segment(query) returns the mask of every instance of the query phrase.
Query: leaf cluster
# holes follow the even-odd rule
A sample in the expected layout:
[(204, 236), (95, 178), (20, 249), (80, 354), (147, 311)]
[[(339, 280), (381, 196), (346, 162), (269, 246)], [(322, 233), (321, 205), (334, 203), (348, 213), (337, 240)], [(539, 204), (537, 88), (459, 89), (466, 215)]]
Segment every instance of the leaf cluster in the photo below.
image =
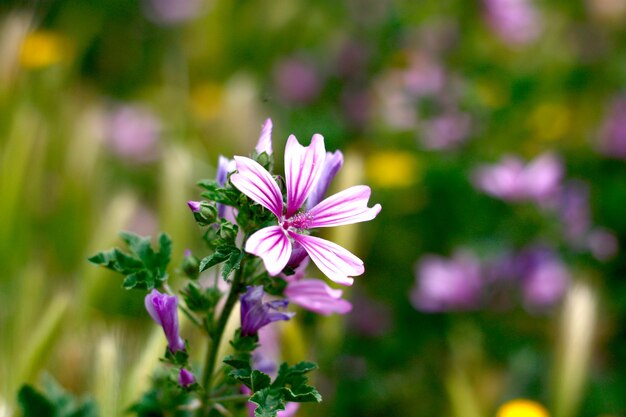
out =
[[(316, 363), (304, 361), (290, 367), (287, 363), (281, 364), (278, 374), (273, 382), (268, 374), (251, 368), (251, 351), (246, 352), (239, 352), (234, 355), (230, 355), (223, 361), (232, 368), (229, 376), (242, 383), (252, 391), (252, 395), (249, 401), (256, 404), (255, 417), (276, 417), (278, 411), (285, 410), (285, 402), (321, 402), (322, 398), (316, 388), (308, 384), (307, 373), (317, 368)], [(230, 344), (254, 349), (252, 341), (238, 340), (236, 339)]]
[(170, 373), (161, 371), (153, 377), (151, 389), (144, 394), (139, 401), (128, 410), (134, 413), (139, 417), (189, 417), (193, 415), (192, 411), (188, 409), (188, 404), (193, 400), (193, 395), (178, 385), (175, 379), (175, 376)]
[(45, 392), (39, 391), (30, 385), (25, 384), (20, 389), (18, 393), (18, 402), (24, 417), (98, 417), (98, 410), (96, 404), (92, 399), (88, 398), (79, 399), (68, 393), (51, 377), (47, 377), (44, 381), (44, 386)]
[(127, 253), (117, 248), (108, 251), (100, 252), (88, 259), (91, 262), (124, 275), (123, 285), (125, 289), (133, 289), (150, 290), (159, 286), (168, 279), (167, 267), (171, 258), (172, 242), (167, 234), (161, 233), (158, 238), (159, 250), (155, 251), (151, 245), (150, 237), (143, 237), (130, 232), (121, 232), (120, 237), (126, 244), (131, 252)]

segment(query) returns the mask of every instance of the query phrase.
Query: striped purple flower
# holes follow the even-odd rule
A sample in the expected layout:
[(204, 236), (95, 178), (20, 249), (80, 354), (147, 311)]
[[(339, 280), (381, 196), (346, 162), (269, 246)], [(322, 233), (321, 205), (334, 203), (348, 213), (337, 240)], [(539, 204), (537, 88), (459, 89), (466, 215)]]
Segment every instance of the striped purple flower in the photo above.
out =
[(177, 297), (161, 293), (154, 288), (144, 299), (146, 309), (153, 320), (163, 328), (168, 344), (169, 349), (173, 353), (180, 351), (185, 350), (185, 344), (179, 333), (179, 327), (177, 307)]
[(279, 309), (285, 308), (288, 304), (288, 300), (276, 300), (263, 303), (263, 294), (264, 296), (263, 286), (249, 286), (245, 294), (240, 297), (241, 313), (241, 335), (246, 336), (254, 335), (264, 326), (275, 321), (288, 320), (292, 318), (295, 313), (289, 312), (280, 312)]
[(343, 285), (350, 285), (354, 282), (352, 276), (361, 275), (364, 271), (363, 262), (350, 252), (335, 243), (310, 235), (309, 230), (319, 227), (331, 227), (373, 220), (382, 208), (378, 203), (372, 209), (367, 206), (371, 191), (368, 186), (355, 186), (329, 197), (308, 209), (302, 209), (307, 199), (324, 174), (325, 162), (327, 157), (323, 137), (316, 133), (308, 147), (301, 146), (293, 134), (289, 137), (284, 155), (285, 177), (287, 195), (285, 204), (279, 187), (270, 173), (259, 164), (250, 158), (235, 156), (238, 172), (231, 176), (231, 183), (243, 193), (272, 212), (277, 218), (278, 224), (264, 228), (254, 233), (246, 242), (245, 250), (262, 258), (266, 269), (273, 276), (278, 275), (288, 263), (295, 244), (300, 245), (308, 254), (319, 269), (332, 280)]

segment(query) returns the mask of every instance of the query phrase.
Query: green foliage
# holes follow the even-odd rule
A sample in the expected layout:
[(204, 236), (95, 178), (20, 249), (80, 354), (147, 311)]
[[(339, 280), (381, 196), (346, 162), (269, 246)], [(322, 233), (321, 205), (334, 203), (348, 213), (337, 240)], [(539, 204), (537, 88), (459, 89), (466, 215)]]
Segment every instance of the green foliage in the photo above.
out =
[(252, 356), (247, 352), (228, 356), (224, 362), (233, 368), (230, 372), (229, 376), (242, 383), (253, 392), (250, 401), (256, 404), (255, 417), (275, 417), (277, 412), (284, 409), (286, 402), (321, 402), (322, 398), (316, 388), (308, 384), (308, 379), (305, 374), (317, 368), (315, 363), (304, 361), (292, 366), (285, 363), (281, 364), (278, 374), (273, 383), (268, 375), (258, 370), (253, 370), (250, 365)]
[(194, 312), (203, 313), (207, 314), (212, 312), (222, 295), (221, 291), (214, 287), (203, 288), (194, 283), (190, 282), (182, 292), (182, 294), (188, 309)]
[(205, 190), (201, 195), (202, 197), (215, 202), (230, 206), (237, 206), (237, 202), (241, 193), (237, 190), (233, 188), (222, 187), (214, 180), (206, 179), (198, 182), (197, 184)]
[(130, 254), (123, 252), (117, 248), (104, 252), (100, 252), (88, 259), (91, 262), (120, 273), (125, 276), (123, 283), (124, 288), (133, 289), (150, 290), (161, 285), (169, 277), (166, 270), (171, 258), (172, 242), (167, 234), (161, 233), (158, 240), (160, 247), (158, 253), (153, 250), (149, 237), (142, 237), (129, 232), (121, 232), (120, 236), (130, 249)]
[(139, 417), (191, 417), (193, 412), (184, 408), (193, 400), (193, 395), (178, 385), (173, 374), (166, 372), (159, 372), (153, 379), (151, 389), (143, 395), (141, 399), (128, 410), (134, 413)]
[(223, 278), (226, 280), (232, 271), (239, 269), (242, 259), (243, 261), (244, 253), (238, 247), (227, 244), (217, 247), (216, 251), (212, 254), (204, 258), (200, 263), (200, 272), (204, 271), (212, 267), (221, 263), (225, 263), (222, 273)]
[(98, 412), (96, 404), (89, 398), (81, 399), (77, 399), (72, 395), (63, 390), (50, 376), (44, 381), (45, 393), (40, 392), (30, 385), (23, 385), (18, 392), (18, 401), (24, 417), (98, 417)]

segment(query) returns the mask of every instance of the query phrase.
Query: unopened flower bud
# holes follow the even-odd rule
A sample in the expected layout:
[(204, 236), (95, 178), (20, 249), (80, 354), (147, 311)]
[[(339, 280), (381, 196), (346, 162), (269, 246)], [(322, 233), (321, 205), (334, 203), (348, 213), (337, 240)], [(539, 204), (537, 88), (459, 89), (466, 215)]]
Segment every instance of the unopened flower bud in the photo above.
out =
[(199, 259), (195, 256), (188, 250), (185, 251), (185, 256), (182, 262), (181, 268), (185, 275), (189, 278), (193, 280), (197, 279), (199, 275)]
[(192, 372), (184, 368), (181, 368), (179, 374), (178, 382), (183, 388), (187, 388), (197, 382), (196, 381), (195, 377)]
[(192, 201), (188, 201), (187, 204), (193, 213), (196, 222), (202, 226), (206, 226), (215, 222), (217, 218), (217, 208), (212, 204), (204, 201), (200, 202)]

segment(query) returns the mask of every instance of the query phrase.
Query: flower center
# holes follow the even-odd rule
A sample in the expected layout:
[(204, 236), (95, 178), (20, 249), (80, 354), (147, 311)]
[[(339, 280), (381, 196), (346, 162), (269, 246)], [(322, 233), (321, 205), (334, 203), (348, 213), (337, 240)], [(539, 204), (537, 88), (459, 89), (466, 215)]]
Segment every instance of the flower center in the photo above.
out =
[(285, 230), (292, 229), (308, 229), (310, 223), (313, 218), (308, 212), (301, 212), (297, 213), (288, 219), (284, 220), (281, 225)]

